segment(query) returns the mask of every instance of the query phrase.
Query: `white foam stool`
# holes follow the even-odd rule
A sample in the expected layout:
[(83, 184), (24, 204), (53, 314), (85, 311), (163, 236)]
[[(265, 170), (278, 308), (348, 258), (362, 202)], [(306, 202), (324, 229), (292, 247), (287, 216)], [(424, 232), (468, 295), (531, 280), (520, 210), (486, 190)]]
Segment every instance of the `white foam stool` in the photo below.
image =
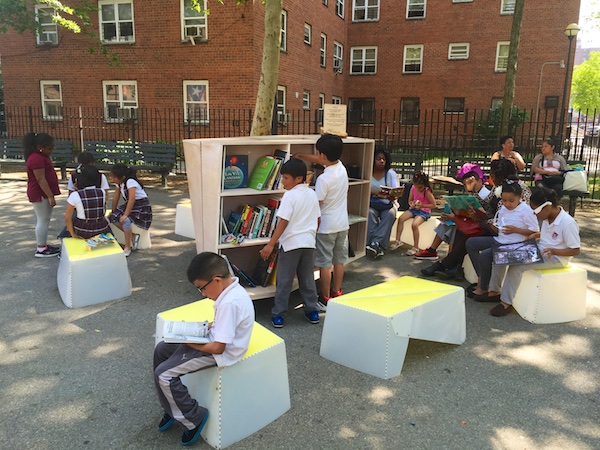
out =
[(466, 338), (466, 329), (464, 288), (413, 277), (406, 276), (332, 299), (328, 302), (326, 319), (324, 324), (320, 352), (323, 357), (345, 366), (380, 378), (387, 379), (397, 376), (401, 372), (410, 338), (455, 344), (462, 344)]
[(471, 260), (469, 255), (467, 254), (463, 260), (462, 266), (465, 280), (472, 284), (478, 282), (478, 277)]
[(192, 212), (192, 207), (191, 202), (177, 204), (176, 209), (175, 230), (175, 234), (188, 238), (195, 239), (195, 233)]
[[(151, 249), (151, 239), (149, 230), (145, 230), (132, 223), (132, 233), (141, 235), (139, 240), (138, 249)], [(120, 245), (125, 245), (125, 237), (123, 231), (118, 228), (117, 226), (110, 222), (111, 231), (113, 235), (117, 240)], [(106, 218), (110, 215), (111, 211), (106, 211)]]
[(527, 321), (538, 324), (563, 323), (583, 319), (586, 315), (586, 304), (587, 274), (586, 270), (571, 265), (565, 268), (530, 270), (524, 272), (513, 302), (513, 308)]
[(62, 242), (61, 257), (57, 273), (57, 282), (60, 295), (65, 305), (70, 308), (82, 307), (109, 301), (129, 296), (132, 290), (131, 282), (125, 255), (120, 246), (115, 242), (101, 248), (89, 250), (83, 239), (73, 238), (65, 238)]
[[(404, 222), (404, 228), (401, 237), (401, 241), (414, 247), (416, 246), (420, 249), (425, 249), (429, 247), (433, 241), (436, 235), (435, 230), (436, 226), (440, 223), (439, 219), (435, 217), (429, 217), (431, 218), (419, 226), (419, 245), (415, 245), (412, 229), (412, 223), (414, 219), (412, 218)], [(395, 239), (396, 235), (398, 220), (396, 220), (393, 226), (390, 236), (391, 241)], [(398, 211), (397, 218), (401, 216), (404, 211)]]
[[(248, 350), (243, 359), (234, 365), (222, 368), (214, 367), (183, 376), (182, 381), (188, 388), (190, 395), (209, 410), (209, 417), (201, 435), (207, 443), (217, 449), (224, 448), (249, 436), (275, 420), (291, 408), (285, 343), (279, 336), (255, 322)], [(165, 320), (207, 320), (212, 321), (214, 316), (213, 301), (206, 299), (159, 313), (156, 322), (156, 342), (160, 342)]]

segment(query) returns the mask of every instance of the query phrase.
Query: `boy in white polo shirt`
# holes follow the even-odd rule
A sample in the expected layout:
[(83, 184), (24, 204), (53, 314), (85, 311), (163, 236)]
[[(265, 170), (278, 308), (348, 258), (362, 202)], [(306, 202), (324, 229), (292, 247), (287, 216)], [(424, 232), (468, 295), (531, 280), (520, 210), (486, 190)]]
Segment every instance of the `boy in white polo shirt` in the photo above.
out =
[[(344, 274), (344, 267), (348, 258), (348, 231), (349, 227), (347, 206), (348, 176), (345, 166), (339, 159), (343, 150), (343, 142), (339, 136), (331, 134), (323, 134), (316, 143), (317, 155), (298, 154), (293, 156), (312, 162), (320, 164), (325, 167), (323, 174), (316, 179), (315, 190), (320, 203), (321, 219), (316, 238), (316, 245), (315, 266), (320, 267), (320, 293), (318, 301), (318, 305), (321, 310), (326, 310), (327, 304), (330, 298), (342, 295), (342, 285)], [(332, 278), (332, 265), (333, 267), (333, 289), (330, 289)]]
[(282, 198), (277, 214), (279, 221), (269, 242), (260, 252), (260, 256), (266, 260), (273, 250), (275, 245), (279, 240), (280, 246), (278, 256), (276, 279), (276, 290), (272, 312), (272, 323), (275, 328), (282, 328), (288, 308), (289, 299), (295, 274), (297, 274), (299, 290), (304, 302), (304, 315), (313, 324), (319, 324), (319, 315), (317, 307), (317, 294), (313, 272), (316, 235), (320, 214), (319, 204), (316, 193), (305, 183), (307, 170), (305, 163), (298, 159), (292, 158), (281, 167), (282, 185), (286, 190)]

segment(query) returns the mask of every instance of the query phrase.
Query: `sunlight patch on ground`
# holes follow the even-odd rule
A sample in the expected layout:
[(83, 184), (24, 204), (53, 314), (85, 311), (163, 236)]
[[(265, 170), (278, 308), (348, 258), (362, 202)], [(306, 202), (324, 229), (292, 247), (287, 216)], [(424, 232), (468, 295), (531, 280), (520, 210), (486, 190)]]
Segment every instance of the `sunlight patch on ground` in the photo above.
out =
[(372, 403), (379, 405), (385, 404), (388, 400), (394, 396), (394, 392), (390, 389), (382, 386), (378, 386), (371, 391), (367, 397), (371, 400)]
[(565, 383), (566, 387), (573, 391), (586, 394), (590, 394), (595, 392), (599, 390), (600, 382), (599, 384), (598, 374), (585, 372), (581, 371), (574, 371), (566, 375), (565, 379)]
[(339, 437), (343, 439), (348, 439), (355, 438), (358, 434), (353, 430), (348, 427), (344, 426), (342, 426), (338, 433), (338, 437)]
[(600, 439), (600, 424), (586, 418), (580, 417), (575, 421), (569, 416), (560, 410), (552, 408), (544, 408), (536, 411), (536, 414), (542, 418), (555, 424), (556, 428), (559, 428), (590, 437)]
[(576, 448), (580, 450), (591, 449), (591, 447), (584, 445), (577, 439), (571, 439), (565, 436), (554, 434), (545, 436), (543, 440), (537, 441), (522, 430), (514, 428), (503, 427), (495, 430), (495, 435), (490, 438), (491, 448), (500, 450), (513, 449), (522, 449), (533, 450), (537, 449), (552, 450), (562, 450), (566, 448)]
[(122, 341), (117, 341), (106, 343), (99, 346), (93, 350), (89, 352), (89, 356), (99, 358), (120, 350), (125, 347)]
[(32, 388), (35, 392), (35, 396), (41, 397), (44, 392), (48, 392), (60, 385), (60, 381), (58, 377), (45, 376), (41, 378), (32, 377), (25, 380), (20, 380), (9, 387), (10, 386), (5, 385), (3, 390), (7, 396), (25, 398), (30, 398), (32, 395)]

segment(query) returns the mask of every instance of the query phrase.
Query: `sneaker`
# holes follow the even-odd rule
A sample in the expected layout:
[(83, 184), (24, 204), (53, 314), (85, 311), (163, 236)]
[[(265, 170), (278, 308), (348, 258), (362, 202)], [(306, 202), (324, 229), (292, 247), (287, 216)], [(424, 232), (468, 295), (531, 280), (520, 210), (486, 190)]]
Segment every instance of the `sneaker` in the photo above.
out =
[(451, 280), (451, 279), (460, 280), (464, 279), (464, 275), (462, 267), (458, 266), (449, 269), (434, 271), (435, 275), (442, 279)]
[(420, 252), (419, 248), (413, 247), (406, 252), (406, 256), (413, 256)]
[(54, 250), (60, 252), (61, 248), (61, 246), (57, 246), (48, 244), (47, 247), (52, 250)]
[(271, 318), (271, 319), (273, 327), (278, 328), (282, 328), (284, 324), (284, 318), (280, 316), (275, 316)]
[(333, 298), (338, 297), (343, 295), (343, 292), (341, 288), (340, 290), (336, 292), (337, 291), (330, 290), (330, 298)]
[(204, 417), (199, 425), (195, 428), (191, 430), (185, 430), (182, 436), (181, 440), (181, 444), (185, 446), (191, 445), (199, 439), (201, 432), (205, 425), (209, 415), (208, 410), (205, 408), (199, 407), (206, 412), (205, 413)]
[(379, 258), (385, 254), (385, 253), (382, 247), (378, 244), (377, 245), (377, 251), (375, 257), (375, 259)]
[(140, 234), (135, 234), (134, 232), (133, 237), (132, 251), (137, 251), (140, 239)]
[(330, 299), (330, 297), (325, 297), (321, 295), (319, 295), (317, 303), (318, 306), (320, 311), (326, 311), (328, 302)]
[(445, 267), (439, 262), (435, 262), (435, 263), (428, 267), (424, 269), (421, 269), (421, 273), (425, 276), (430, 277), (434, 276), (437, 272), (441, 270), (445, 270)]
[(319, 324), (320, 320), (318, 311), (316, 310), (308, 313), (305, 313), (305, 316), (308, 321), (313, 324)]
[(35, 257), (40, 258), (54, 257), (59, 255), (61, 250), (55, 247), (46, 246), (46, 248), (42, 251), (36, 251), (34, 255)]
[(430, 260), (437, 261), (439, 258), (436, 251), (435, 250), (425, 249), (426, 250), (421, 250), (413, 255), (415, 259), (424, 260)]
[(366, 246), (366, 248), (367, 254), (372, 257), (375, 258), (377, 257), (378, 247), (378, 243), (374, 242), (371, 243)]
[(128, 250), (123, 250), (124, 253), (126, 257), (130, 256), (131, 252), (131, 249), (126, 249)]
[(159, 431), (165, 431), (173, 425), (175, 419), (168, 414), (166, 413), (165, 412), (158, 426)]
[(394, 251), (403, 246), (403, 243), (400, 241), (392, 241), (388, 246), (388, 250), (390, 251)]

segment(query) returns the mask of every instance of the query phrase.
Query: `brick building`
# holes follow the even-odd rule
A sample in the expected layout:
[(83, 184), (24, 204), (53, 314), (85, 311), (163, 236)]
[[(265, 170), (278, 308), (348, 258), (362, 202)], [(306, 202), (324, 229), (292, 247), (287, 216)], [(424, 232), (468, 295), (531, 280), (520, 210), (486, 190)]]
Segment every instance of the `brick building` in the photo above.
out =
[[(402, 110), (403, 123), (410, 124), (421, 110), (431, 109), (452, 112), (492, 108), (502, 96), (514, 0), (284, 0), (283, 35), (277, 103), (281, 115), (290, 110), (315, 110), (326, 102), (348, 103), (352, 121), (369, 122), (372, 110)], [(131, 114), (130, 108), (176, 108), (187, 118), (201, 124), (209, 121), (213, 111), (228, 108), (253, 109), (259, 80), (264, 28), (264, 8), (258, 1), (246, 1), (241, 7), (209, 1), (210, 13), (207, 17), (187, 8), (191, 0), (98, 0), (99, 13), (91, 15), (94, 27), (107, 49), (120, 56), (121, 67), (110, 67), (104, 55), (88, 53), (92, 40), (59, 28), (49, 21), (47, 7), (38, 8), (42, 33), (5, 34), (0, 41), (0, 49), (6, 107), (40, 106), (45, 119), (61, 121), (61, 109), (81, 106), (103, 108), (106, 121), (119, 121)], [(578, 20), (579, 0), (526, 1), (521, 36), (514, 103), (523, 108), (535, 109), (541, 85), (541, 106), (553, 106), (562, 95), (564, 72), (557, 64), (546, 65), (540, 84), (541, 65), (566, 59), (568, 40), (562, 32), (567, 24)]]

